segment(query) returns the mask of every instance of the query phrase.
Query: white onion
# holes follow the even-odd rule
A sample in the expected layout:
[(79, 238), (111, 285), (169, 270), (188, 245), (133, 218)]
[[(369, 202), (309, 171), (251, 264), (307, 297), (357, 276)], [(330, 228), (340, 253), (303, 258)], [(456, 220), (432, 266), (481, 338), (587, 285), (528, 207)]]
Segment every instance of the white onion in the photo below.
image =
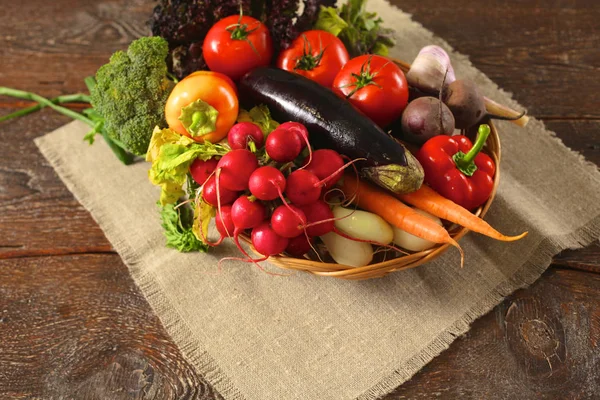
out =
[(332, 209), (335, 219), (336, 217), (335, 225), (337, 229), (354, 238), (385, 244), (390, 243), (393, 239), (394, 234), (391, 225), (387, 223), (384, 219), (374, 213), (358, 210), (349, 209), (339, 206), (337, 206)]
[(330, 232), (320, 237), (322, 239), (330, 254), (336, 263), (353, 267), (359, 267), (368, 265), (372, 261), (373, 255), (373, 251), (372, 246), (368, 243), (355, 241), (342, 237), (334, 232)]
[[(445, 89), (448, 85), (456, 80), (455, 74), (448, 53), (442, 48), (435, 45), (430, 45), (422, 48), (413, 62), (406, 76), (409, 85), (429, 94), (438, 94), (442, 86), (442, 82), (444, 82), (443, 88)], [(446, 73), (446, 79), (443, 78)]]

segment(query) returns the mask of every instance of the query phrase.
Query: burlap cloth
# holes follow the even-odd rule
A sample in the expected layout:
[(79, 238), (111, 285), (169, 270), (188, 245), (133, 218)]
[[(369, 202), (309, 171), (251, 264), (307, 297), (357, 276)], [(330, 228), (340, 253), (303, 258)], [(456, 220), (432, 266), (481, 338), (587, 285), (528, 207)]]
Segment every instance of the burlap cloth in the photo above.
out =
[[(215, 266), (221, 257), (240, 254), (230, 245), (207, 254), (181, 254), (165, 247), (156, 204), (159, 192), (148, 182), (146, 162), (127, 167), (120, 164), (102, 141), (91, 147), (81, 140), (88, 127), (74, 122), (36, 140), (37, 145), (78, 200), (89, 210), (130, 269), (133, 278), (184, 355), (225, 398), (246, 399), (374, 399), (399, 386), (468, 329), (471, 322), (498, 304), (504, 296), (535, 281), (549, 264), (552, 256), (563, 249), (580, 247), (600, 238), (600, 176), (596, 167), (587, 163), (564, 146), (534, 118), (524, 130), (509, 123), (498, 123), (503, 148), (502, 177), (497, 196), (486, 219), (503, 233), (516, 234), (528, 229), (529, 237), (516, 243), (501, 243), (473, 233), (460, 240), (466, 254), (466, 265), (460, 270), (457, 252), (452, 250), (428, 265), (375, 280), (356, 282), (317, 277), (302, 272), (289, 277), (271, 277), (250, 264), (226, 261), (220, 274)], [(451, 49), (404, 13), (381, 0), (370, 0), (370, 8), (379, 13), (398, 34), (398, 44), (392, 56), (411, 62), (421, 47), (433, 42)], [(488, 97), (518, 109), (522, 108), (469, 63), (463, 55), (451, 53), (457, 76), (474, 79)]]

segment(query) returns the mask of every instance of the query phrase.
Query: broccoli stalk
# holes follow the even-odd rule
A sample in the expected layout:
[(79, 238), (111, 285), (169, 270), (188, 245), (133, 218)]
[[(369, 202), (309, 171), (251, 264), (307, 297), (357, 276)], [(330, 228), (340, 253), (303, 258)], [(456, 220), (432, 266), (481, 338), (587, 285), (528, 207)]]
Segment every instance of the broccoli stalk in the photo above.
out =
[[(58, 105), (66, 103), (89, 103), (89, 96), (84, 94), (76, 94), (60, 96), (52, 99), (48, 99), (37, 94), (5, 87), (0, 87), (0, 95), (4, 95), (21, 99), (34, 101), (38, 102), (38, 104), (1, 117), (0, 122), (32, 113), (46, 107), (50, 107), (56, 111), (62, 114), (83, 122), (89, 125), (93, 130), (87, 134), (88, 140), (91, 134), (93, 143), (93, 136), (97, 133), (102, 133), (110, 147), (117, 157), (125, 164), (130, 164), (133, 160), (133, 155), (129, 154), (123, 149), (115, 145), (111, 139), (107, 137), (105, 133), (101, 132), (101, 126), (98, 122), (80, 113)], [(85, 109), (84, 114), (87, 111), (93, 109)]]
[[(84, 80), (91, 95), (80, 94), (66, 95), (48, 99), (33, 93), (4, 87), (0, 87), (0, 95), (4, 95), (38, 102), (38, 104), (1, 117), (0, 122), (32, 113), (46, 107), (50, 107), (60, 113), (87, 124), (93, 129), (83, 138), (92, 144), (96, 134), (101, 134), (119, 160), (126, 164), (132, 163), (135, 155), (142, 156), (146, 153), (154, 127), (166, 125), (164, 113), (165, 104), (174, 84), (168, 77), (166, 59), (168, 52), (168, 43), (160, 37), (143, 37), (131, 43), (126, 52), (119, 51), (111, 56), (110, 62), (99, 69), (95, 77), (89, 77)], [(72, 102), (91, 103), (92, 107), (84, 110), (80, 113), (59, 105)]]
[[(89, 103), (90, 101), (89, 96), (84, 94), (70, 94), (56, 97), (51, 99), (46, 99), (53, 104), (78, 103)], [(47, 106), (46, 105), (39, 103), (33, 106), (27, 107), (6, 115), (0, 116), (0, 122), (1, 122), (29, 114), (37, 111)], [(36, 95), (34, 93), (19, 91), (4, 87), (0, 87), (0, 95), (3, 95), (20, 98), (28, 100), (33, 100), (32, 95)], [(18, 96), (14, 95), (18, 93)]]

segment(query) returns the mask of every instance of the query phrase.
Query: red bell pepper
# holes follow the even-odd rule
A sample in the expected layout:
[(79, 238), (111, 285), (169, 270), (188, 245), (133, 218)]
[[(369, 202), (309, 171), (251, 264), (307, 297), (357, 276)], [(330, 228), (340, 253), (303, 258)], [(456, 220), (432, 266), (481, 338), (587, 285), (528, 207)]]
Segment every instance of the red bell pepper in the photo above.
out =
[(490, 132), (490, 127), (486, 124), (481, 124), (478, 130), (478, 136), (474, 145), (465, 135), (448, 136), (442, 135), (431, 138), (423, 145), (418, 153), (417, 158), (423, 167), (425, 174), (425, 182), (440, 194), (467, 209), (472, 210), (480, 206), (490, 197), (494, 183), (493, 179), (496, 168), (494, 161), (487, 155), (480, 152)]

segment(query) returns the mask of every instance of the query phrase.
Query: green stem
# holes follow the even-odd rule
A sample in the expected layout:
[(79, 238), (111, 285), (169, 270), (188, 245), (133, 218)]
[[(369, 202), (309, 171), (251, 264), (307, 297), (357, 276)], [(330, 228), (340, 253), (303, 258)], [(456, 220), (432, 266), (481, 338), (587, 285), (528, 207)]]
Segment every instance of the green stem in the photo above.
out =
[(167, 77), (168, 78), (175, 83), (175, 84), (179, 82), (179, 78), (178, 80), (177, 77), (173, 74), (167, 71), (166, 75)]
[(123, 164), (127, 165), (131, 164), (134, 160), (134, 155), (128, 152), (123, 148), (123, 144), (109, 137), (107, 132), (103, 129), (101, 133), (106, 142), (115, 155)]
[[(369, 57), (361, 67), (360, 74), (351, 74), (354, 79), (354, 82), (346, 86), (356, 86), (350, 93), (346, 95), (346, 99), (350, 99), (357, 91), (369, 85), (373, 85), (382, 88), (379, 84), (374, 81), (375, 77), (378, 75), (379, 71), (371, 72), (371, 57)], [(339, 88), (347, 87), (343, 86)]]
[[(90, 97), (84, 94), (70, 94), (56, 97), (48, 100), (54, 104), (75, 103), (90, 103)], [(1, 122), (29, 114), (37, 111), (47, 106), (40, 104), (21, 109), (10, 114), (5, 115), (0, 117), (0, 122)]]
[(474, 145), (465, 156), (462, 160), (466, 165), (472, 163), (477, 155), (482, 149), (485, 144), (488, 137), (491, 131), (489, 125), (485, 124), (481, 124), (478, 129), (478, 136)]
[(460, 151), (453, 155), (452, 159), (455, 163), (457, 168), (463, 173), (468, 176), (472, 176), (477, 169), (477, 167), (474, 162), (475, 157), (479, 154), (485, 144), (488, 137), (491, 131), (489, 125), (483, 124), (478, 127), (478, 136), (475, 143), (470, 150), (466, 154)]
[(27, 100), (35, 101), (39, 103), (44, 106), (47, 106), (64, 115), (71, 117), (73, 119), (81, 121), (87, 124), (93, 128), (96, 124), (88, 118), (81, 114), (64, 107), (56, 105), (52, 101), (48, 99), (33, 93), (9, 88), (5, 87), (0, 87), (0, 95), (3, 95), (22, 99)]
[(304, 47), (302, 56), (296, 60), (296, 64), (293, 70), (301, 70), (310, 71), (318, 67), (321, 61), (324, 54), (325, 49), (323, 49), (321, 45), (320, 51), (315, 57), (312, 53), (312, 47), (305, 34), (302, 35), (304, 42)]
[(200, 111), (197, 111), (193, 113), (192, 118), (192, 122), (189, 127), (189, 130), (194, 131), (196, 131), (198, 128), (206, 123), (206, 118), (205, 113), (204, 113)]
[(287, 169), (291, 168), (294, 164), (293, 162), (288, 162), (284, 164), (279, 168), (282, 172), (286, 170)]
[(83, 79), (90, 94), (92, 93), (96, 86), (96, 80), (94, 76), (89, 76)]
[[(61, 106), (54, 104), (53, 101), (33, 93), (0, 86), (0, 95), (1, 95), (39, 102), (38, 106), (42, 108), (46, 106), (51, 108), (58, 112), (71, 118), (85, 123), (91, 127), (97, 129), (97, 122), (93, 121), (82, 114)], [(108, 136), (107, 132), (103, 128), (102, 133), (105, 140), (113, 152), (120, 161), (127, 165), (132, 163), (134, 159), (134, 156), (126, 151), (123, 144), (116, 141)], [(89, 100), (89, 96), (83, 95), (71, 95), (74, 96), (83, 96), (76, 98)], [(95, 84), (95, 80), (91, 79), (89, 83), (86, 77), (86, 85)]]

